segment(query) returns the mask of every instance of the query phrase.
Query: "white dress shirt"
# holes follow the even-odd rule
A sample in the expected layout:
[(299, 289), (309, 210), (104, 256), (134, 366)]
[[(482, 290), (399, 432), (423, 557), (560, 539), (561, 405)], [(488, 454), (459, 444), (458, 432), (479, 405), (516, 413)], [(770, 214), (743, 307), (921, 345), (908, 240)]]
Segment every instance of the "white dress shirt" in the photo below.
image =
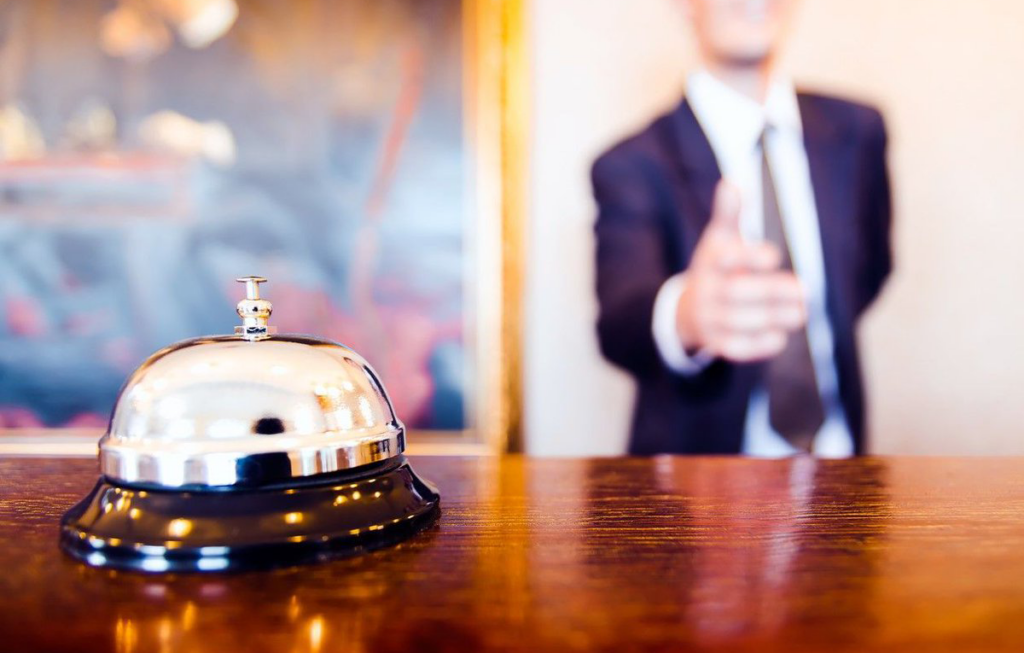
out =
[[(761, 240), (764, 230), (761, 155), (759, 141), (768, 123), (774, 128), (767, 135), (767, 152), (793, 266), (806, 291), (808, 302), (807, 332), (818, 384), (827, 416), (813, 441), (812, 452), (821, 457), (845, 457), (853, 454), (853, 442), (839, 397), (833, 351), (833, 335), (826, 311), (826, 285), (818, 217), (795, 91), (792, 84), (778, 79), (772, 83), (763, 106), (732, 89), (704, 70), (692, 74), (687, 84), (687, 99), (710, 143), (723, 177), (737, 186), (743, 199), (739, 225), (744, 239)], [(676, 309), (687, 278), (685, 271), (669, 279), (659, 291), (655, 305), (652, 329), (661, 358), (672, 371), (684, 375), (698, 374), (711, 360), (704, 352), (689, 357), (680, 342), (676, 328)], [(742, 452), (754, 456), (779, 457), (795, 454), (796, 450), (770, 426), (768, 396), (765, 387), (757, 387), (749, 399)]]

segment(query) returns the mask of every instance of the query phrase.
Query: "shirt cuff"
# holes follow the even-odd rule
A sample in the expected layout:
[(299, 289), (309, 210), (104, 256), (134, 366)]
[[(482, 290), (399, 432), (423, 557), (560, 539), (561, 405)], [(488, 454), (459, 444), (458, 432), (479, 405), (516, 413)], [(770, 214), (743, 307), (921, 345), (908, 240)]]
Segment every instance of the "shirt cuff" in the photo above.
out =
[(695, 376), (704, 370), (713, 360), (713, 356), (703, 350), (691, 355), (687, 354), (680, 340), (676, 325), (678, 304), (686, 285), (686, 272), (670, 277), (660, 288), (655, 300), (652, 324), (652, 333), (656, 347), (663, 362), (671, 371), (684, 376)]

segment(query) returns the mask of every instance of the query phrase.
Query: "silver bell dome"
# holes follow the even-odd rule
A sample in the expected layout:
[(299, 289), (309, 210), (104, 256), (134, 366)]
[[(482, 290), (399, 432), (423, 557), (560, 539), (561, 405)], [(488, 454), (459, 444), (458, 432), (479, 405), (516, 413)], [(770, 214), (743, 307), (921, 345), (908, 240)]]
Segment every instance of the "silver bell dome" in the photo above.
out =
[(114, 481), (174, 488), (271, 484), (355, 468), (401, 455), (405, 445), (404, 430), (376, 373), (360, 355), (339, 344), (307, 336), (277, 335), (267, 323), (273, 307), (258, 295), (262, 278), (249, 277), (237, 280), (246, 284), (247, 294), (236, 308), (243, 322), (232, 336), (205, 337), (180, 342), (154, 354), (129, 377), (117, 400), (108, 430), (100, 442), (101, 472)]

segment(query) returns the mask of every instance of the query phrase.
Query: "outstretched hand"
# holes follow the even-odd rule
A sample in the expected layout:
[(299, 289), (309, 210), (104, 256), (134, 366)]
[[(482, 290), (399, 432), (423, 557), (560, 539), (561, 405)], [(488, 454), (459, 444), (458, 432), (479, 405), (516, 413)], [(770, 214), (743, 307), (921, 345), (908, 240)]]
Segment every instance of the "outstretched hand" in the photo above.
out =
[(738, 188), (723, 180), (716, 189), (711, 219), (696, 248), (686, 275), (686, 284), (677, 308), (677, 330), (684, 348), (691, 352), (701, 351), (735, 362), (748, 362), (769, 359), (783, 350), (790, 333), (803, 327), (807, 319), (804, 291), (797, 277), (790, 271), (780, 269), (782, 258), (778, 248), (769, 243), (749, 243), (742, 238), (739, 227), (741, 200)]

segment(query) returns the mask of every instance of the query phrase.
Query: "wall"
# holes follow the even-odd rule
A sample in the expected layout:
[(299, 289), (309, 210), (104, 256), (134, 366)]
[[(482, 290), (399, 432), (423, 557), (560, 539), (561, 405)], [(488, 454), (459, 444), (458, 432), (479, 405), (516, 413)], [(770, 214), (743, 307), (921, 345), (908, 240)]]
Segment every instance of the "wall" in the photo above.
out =
[[(872, 451), (879, 453), (1024, 453), (1024, 397), (1018, 379), (1024, 378), (1024, 345), (1020, 344), (1024, 314), (1024, 257), (1018, 252), (1024, 233), (1024, 162), (1020, 153), (1024, 148), (1024, 3), (1016, 0), (809, 0), (803, 4), (786, 65), (801, 85), (872, 101), (885, 111), (891, 132), (890, 160), (895, 187), (897, 271), (886, 292), (861, 325), (871, 405)], [(526, 310), (526, 439), (529, 452), (548, 455), (616, 454), (624, 449), (633, 390), (629, 379), (601, 361), (594, 335), (592, 204), (587, 176), (590, 163), (601, 150), (676, 102), (694, 58), (686, 26), (672, 0), (559, 0), (532, 3), (534, 78), (532, 196)]]

